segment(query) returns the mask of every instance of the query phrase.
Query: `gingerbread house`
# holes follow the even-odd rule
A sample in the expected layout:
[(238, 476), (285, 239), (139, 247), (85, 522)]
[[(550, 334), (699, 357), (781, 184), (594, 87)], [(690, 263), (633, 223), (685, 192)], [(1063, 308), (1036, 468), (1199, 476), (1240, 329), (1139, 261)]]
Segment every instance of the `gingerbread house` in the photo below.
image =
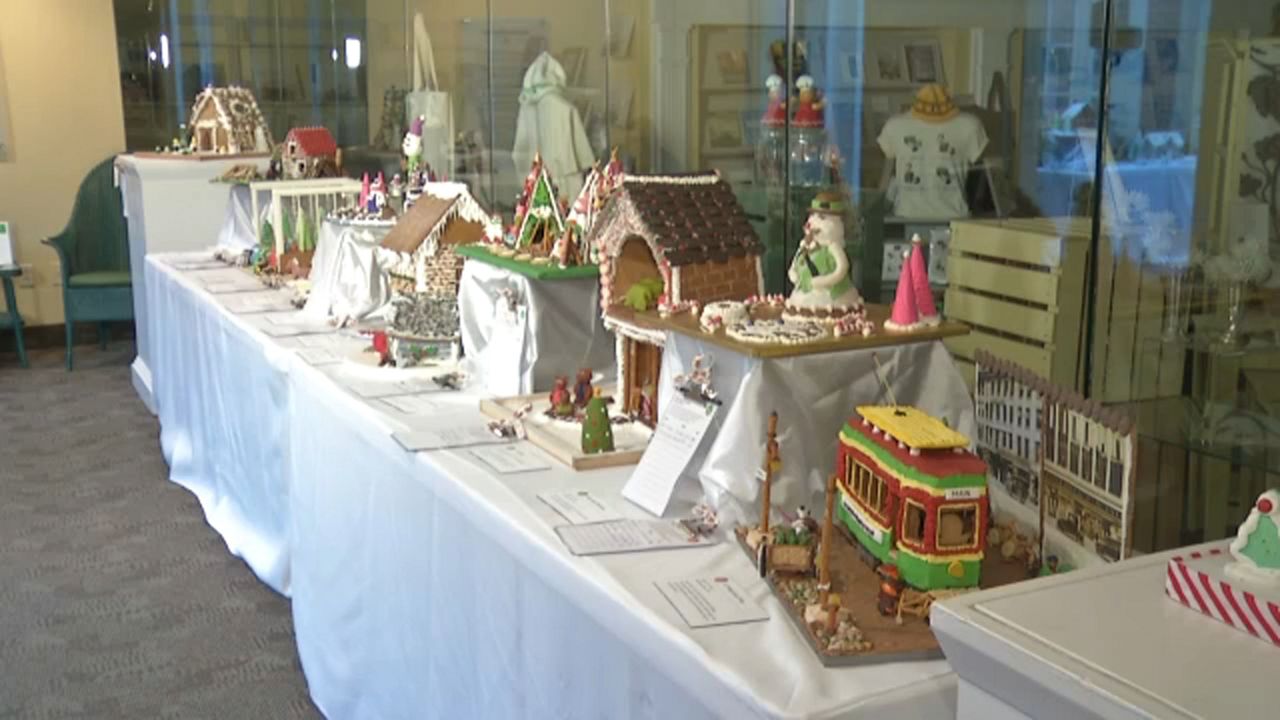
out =
[(424, 293), (434, 297), (456, 297), (464, 259), (454, 252), (458, 245), (477, 243), (483, 240), (490, 217), (461, 183), (437, 182), (425, 184), (421, 195), (398, 220), (380, 245), (391, 251), (396, 259), (389, 271), (393, 285), (402, 291)]
[(337, 175), (337, 144), (331, 133), (325, 127), (301, 127), (290, 129), (281, 146), (281, 160), (283, 176), (287, 179), (310, 179)]
[(272, 146), (270, 131), (251, 90), (237, 86), (219, 87), (208, 86), (197, 95), (193, 104), (188, 122), (192, 137), (192, 145), (195, 152), (202, 153), (235, 154), (262, 152), (271, 152)]
[(537, 155), (525, 180), (522, 193), (516, 207), (514, 246), (517, 251), (537, 257), (546, 257), (551, 255), (554, 244), (564, 233), (566, 226), (566, 213), (558, 197), (558, 192), (541, 158)]
[(615, 332), (622, 408), (651, 424), (657, 424), (657, 397), (664, 333), (640, 326), (632, 313), (655, 309), (657, 305), (677, 308), (723, 300), (739, 300), (763, 293), (760, 261), (764, 248), (727, 182), (714, 172), (682, 175), (625, 175), (611, 193), (587, 237), (588, 245), (600, 251), (601, 299), (606, 327)]

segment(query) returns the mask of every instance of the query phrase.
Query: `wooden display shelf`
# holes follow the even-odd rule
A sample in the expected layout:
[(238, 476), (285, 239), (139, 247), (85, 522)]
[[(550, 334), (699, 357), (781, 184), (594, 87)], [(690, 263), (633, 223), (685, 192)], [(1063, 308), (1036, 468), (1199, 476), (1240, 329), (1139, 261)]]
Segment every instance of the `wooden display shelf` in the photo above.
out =
[(543, 264), (535, 264), (527, 261), (510, 258), (495, 254), (483, 245), (461, 245), (455, 248), (456, 254), (509, 270), (536, 280), (563, 280), (587, 278), (599, 277), (599, 267), (591, 264), (562, 268), (553, 263)]
[[(966, 335), (970, 329), (962, 323), (944, 319), (939, 325), (907, 333), (892, 333), (882, 329), (883, 321), (890, 316), (890, 307), (882, 305), (867, 304), (867, 315), (880, 329), (871, 336), (852, 335), (841, 337), (830, 336), (811, 342), (793, 345), (745, 343), (727, 336), (723, 328), (712, 333), (704, 332), (700, 327), (698, 317), (689, 311), (662, 318), (656, 311), (637, 312), (622, 306), (609, 308), (607, 315), (612, 319), (648, 329), (678, 332), (754, 358), (771, 358), (790, 357), (903, 345)], [(756, 319), (772, 319), (781, 315), (781, 309), (758, 309), (754, 311)]]
[[(582, 453), (580, 442), (580, 426), (546, 416), (549, 402), (547, 393), (481, 400), (480, 409), (486, 416), (501, 420), (513, 420), (518, 410), (530, 404), (533, 408), (525, 415), (524, 424), (527, 439), (562, 463), (576, 470), (588, 470), (637, 464), (646, 449), (651, 432), (647, 427), (637, 422), (613, 425), (616, 451), (593, 454)], [(617, 395), (612, 388), (606, 388), (605, 396)]]
[(130, 154), (134, 157), (148, 159), (173, 160), (185, 160), (202, 162), (209, 161), (245, 159), (264, 159), (269, 158), (271, 154), (267, 152), (237, 153), (228, 154), (210, 153), (182, 153), (147, 151), (139, 151)]

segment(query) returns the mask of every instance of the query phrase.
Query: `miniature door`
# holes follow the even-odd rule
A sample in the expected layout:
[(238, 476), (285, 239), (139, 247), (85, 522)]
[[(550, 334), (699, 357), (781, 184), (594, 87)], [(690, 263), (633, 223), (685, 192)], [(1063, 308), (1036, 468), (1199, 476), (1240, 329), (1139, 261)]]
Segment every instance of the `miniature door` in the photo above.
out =
[(657, 400), (662, 358), (662, 347), (632, 340), (629, 344), (625, 381), (627, 390), (627, 404), (625, 411), (630, 414), (635, 414), (648, 425), (656, 426), (658, 414)]
[(197, 128), (197, 151), (212, 151), (214, 148), (213, 128), (207, 127)]

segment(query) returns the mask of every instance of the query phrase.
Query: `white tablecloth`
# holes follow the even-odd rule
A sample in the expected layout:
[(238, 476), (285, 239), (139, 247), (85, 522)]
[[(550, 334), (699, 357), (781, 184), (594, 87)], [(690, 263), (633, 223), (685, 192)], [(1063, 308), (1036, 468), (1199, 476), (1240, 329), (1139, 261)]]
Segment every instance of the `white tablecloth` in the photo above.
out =
[(170, 478), (196, 495), (211, 526), (220, 533), (232, 553), (244, 559), (264, 583), (288, 596), (290, 568), (288, 532), (289, 502), (286, 468), (289, 414), (286, 378), (292, 354), (220, 306), (210, 294), (164, 262), (174, 255), (153, 255), (147, 258), (147, 291), (153, 342), (151, 361), (154, 400), (161, 427), (161, 448), (170, 468)]
[(151, 340), (149, 333), (150, 294), (146, 290), (146, 257), (153, 253), (188, 251), (213, 247), (217, 230), (225, 215), (229, 188), (227, 184), (210, 182), (234, 165), (243, 162), (254, 162), (264, 167), (267, 160), (209, 160), (144, 158), (133, 155), (119, 155), (115, 161), (127, 224), (136, 331), (137, 357), (132, 365), (132, 378), (135, 388), (146, 405), (154, 414), (151, 359)]
[[(479, 261), (466, 261), (459, 286), (459, 306), (463, 347), (470, 369), (491, 396), (508, 397), (549, 390), (558, 375), (568, 376), (571, 381), (580, 368), (592, 368), (599, 384), (612, 382), (616, 376), (614, 336), (604, 328), (599, 309), (599, 278), (546, 281), (535, 281), (523, 275)], [(516, 309), (507, 308), (507, 298), (515, 299)]]
[[(173, 310), (157, 317), (157, 335), (163, 346), (161, 412), (166, 456), (174, 463), (174, 478), (195, 490), (230, 547), (247, 558), (259, 539), (276, 547), (287, 566), (298, 646), (312, 698), (329, 718), (510, 717), (849, 717), (904, 718), (952, 717), (955, 710), (955, 679), (943, 660), (824, 670), (740, 551), (729, 542), (710, 548), (588, 558), (573, 558), (553, 535), (554, 515), (534, 497), (544, 490), (587, 488), (635, 517), (643, 514), (619, 497), (630, 468), (575, 473), (553, 462), (549, 471), (497, 476), (456, 451), (413, 454), (403, 451), (389, 434), (413, 421), (351, 394), (324, 368), (314, 368), (262, 336), (155, 259), (149, 268)], [(652, 585), (654, 580), (726, 575), (739, 581), (772, 614), (768, 622), (690, 631)], [(478, 394), (443, 395), (462, 414), (477, 416)]]

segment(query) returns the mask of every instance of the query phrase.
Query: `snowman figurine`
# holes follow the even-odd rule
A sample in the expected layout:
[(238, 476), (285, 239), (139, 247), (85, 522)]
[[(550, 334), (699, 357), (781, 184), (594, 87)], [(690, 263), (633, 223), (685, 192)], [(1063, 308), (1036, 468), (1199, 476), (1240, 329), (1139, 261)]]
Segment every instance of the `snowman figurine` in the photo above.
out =
[(414, 117), (409, 130), (402, 141), (402, 150), (405, 160), (405, 169), (407, 176), (411, 178), (415, 177), (421, 165), (423, 145), (422, 136), (424, 121), (423, 116)]
[(850, 264), (844, 248), (845, 238), (844, 219), (845, 205), (843, 196), (838, 193), (827, 191), (818, 194), (812, 202), (809, 216), (804, 226), (805, 233), (787, 275), (795, 287), (785, 303), (783, 319), (797, 321), (814, 320), (832, 322), (860, 309), (863, 304), (862, 298), (850, 279)]

